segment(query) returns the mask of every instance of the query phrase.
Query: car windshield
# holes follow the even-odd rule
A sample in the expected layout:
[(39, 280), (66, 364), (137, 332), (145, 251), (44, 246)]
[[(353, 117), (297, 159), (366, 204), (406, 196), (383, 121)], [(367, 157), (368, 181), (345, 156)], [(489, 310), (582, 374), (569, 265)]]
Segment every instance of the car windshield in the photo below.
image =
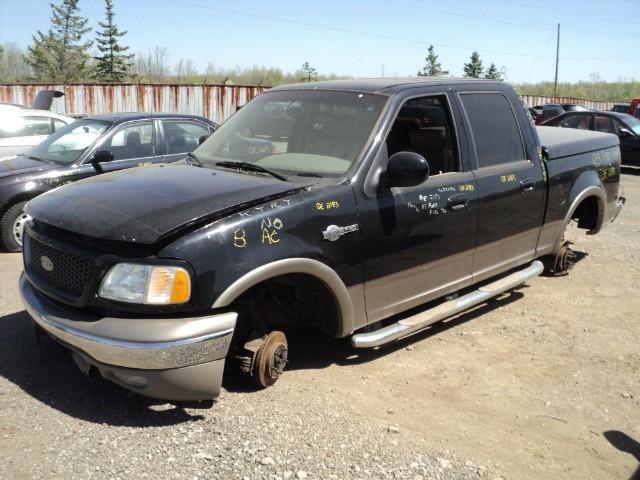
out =
[(26, 156), (42, 160), (60, 164), (70, 164), (77, 160), (84, 151), (96, 141), (99, 136), (109, 128), (112, 124), (111, 122), (87, 119), (81, 119), (61, 128), (51, 135), (45, 140), (32, 148), (25, 153)]
[(323, 177), (332, 177), (345, 173), (356, 160), (367, 142), (387, 100), (387, 96), (354, 92), (309, 90), (270, 91), (255, 98), (224, 123), (210, 138), (194, 151), (195, 157), (205, 166), (212, 167), (221, 162), (249, 162), (261, 167), (293, 175)]
[(637, 135), (640, 136), (640, 120), (630, 115), (626, 115), (628, 116), (625, 116), (624, 121), (629, 128)]

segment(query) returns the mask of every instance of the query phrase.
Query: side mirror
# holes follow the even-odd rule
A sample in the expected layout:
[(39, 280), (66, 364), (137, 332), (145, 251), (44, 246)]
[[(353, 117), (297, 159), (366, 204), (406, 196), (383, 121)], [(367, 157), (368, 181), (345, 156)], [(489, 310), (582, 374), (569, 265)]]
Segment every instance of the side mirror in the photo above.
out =
[(103, 170), (101, 164), (101, 163), (106, 162), (114, 161), (114, 157), (112, 152), (108, 150), (98, 150), (91, 159), (91, 163), (96, 171), (101, 174)]
[(384, 183), (390, 187), (409, 187), (418, 185), (426, 181), (429, 176), (429, 166), (427, 160), (420, 154), (413, 152), (404, 151), (393, 154), (389, 159), (387, 170), (384, 174), (383, 179)]
[(633, 132), (628, 129), (624, 128), (620, 128), (618, 131), (618, 135), (621, 139), (622, 138), (634, 137), (635, 135)]
[(200, 145), (209, 138), (210, 135), (202, 135), (198, 138), (197, 143), (198, 147)]

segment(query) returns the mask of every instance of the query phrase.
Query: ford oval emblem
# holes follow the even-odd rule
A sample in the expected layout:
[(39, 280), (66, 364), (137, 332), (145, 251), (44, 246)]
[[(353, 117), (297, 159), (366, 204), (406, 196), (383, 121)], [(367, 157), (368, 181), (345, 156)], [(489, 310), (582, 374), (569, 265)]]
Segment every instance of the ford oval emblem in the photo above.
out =
[(54, 265), (51, 259), (47, 256), (41, 256), (40, 259), (40, 263), (42, 267), (45, 271), (49, 272), (53, 271), (54, 267)]

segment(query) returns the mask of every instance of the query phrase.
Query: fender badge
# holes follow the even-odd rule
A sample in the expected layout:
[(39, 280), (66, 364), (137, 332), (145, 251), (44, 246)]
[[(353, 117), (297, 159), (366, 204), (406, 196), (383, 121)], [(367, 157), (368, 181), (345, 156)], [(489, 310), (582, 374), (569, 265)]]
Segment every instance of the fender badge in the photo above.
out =
[(53, 271), (54, 267), (54, 265), (51, 259), (47, 256), (41, 256), (40, 259), (40, 264), (43, 269), (48, 272), (49, 272)]
[(331, 225), (326, 228), (322, 233), (325, 240), (332, 241), (336, 241), (342, 236), (348, 233), (355, 232), (359, 230), (358, 224), (355, 224), (342, 227), (335, 225)]

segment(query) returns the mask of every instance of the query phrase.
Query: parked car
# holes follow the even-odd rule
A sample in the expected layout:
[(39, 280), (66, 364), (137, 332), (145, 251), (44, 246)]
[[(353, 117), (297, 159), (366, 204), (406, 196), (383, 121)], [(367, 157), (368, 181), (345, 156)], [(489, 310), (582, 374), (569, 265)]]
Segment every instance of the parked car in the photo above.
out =
[(355, 349), (385, 345), (498, 295), (541, 273), (546, 256), (553, 273), (566, 272), (570, 249), (564, 233), (570, 221), (594, 234), (615, 218), (625, 200), (619, 196), (620, 156), (617, 137), (609, 134), (533, 126), (518, 96), (505, 82), (473, 79), (395, 79), (325, 81), (273, 88), (251, 100), (183, 161), (94, 177), (56, 189), (28, 202), (26, 212), (34, 218), (26, 227), (21, 295), (35, 324), (70, 349), (78, 366), (141, 394), (170, 400), (204, 400), (219, 394), (224, 366), (250, 376), (262, 388), (274, 384), (287, 363), (288, 345), (284, 328), (314, 327), (336, 337), (350, 337)]
[(217, 125), (202, 117), (191, 115), (135, 113), (124, 113), (91, 116), (76, 121), (60, 128), (42, 142), (22, 154), (0, 162), (0, 241), (7, 251), (17, 251), (21, 249), (24, 224), (30, 218), (22, 211), (27, 201), (58, 186), (101, 173), (161, 162), (171, 162), (182, 158), (197, 147), (199, 138), (211, 134)]
[(0, 160), (20, 154), (47, 138), (52, 133), (73, 122), (73, 118), (44, 110), (36, 110), (3, 103), (0, 107)]
[(610, 111), (620, 113), (624, 113), (628, 114), (630, 109), (630, 103), (617, 103), (616, 104), (615, 103)]
[(551, 119), (543, 123), (542, 125), (598, 131), (615, 134), (619, 137), (622, 160), (622, 165), (627, 166), (640, 166), (640, 119), (627, 114), (614, 112), (602, 111), (593, 111), (589, 112), (570, 112)]
[(557, 104), (551, 103), (533, 107), (536, 112), (536, 116), (534, 118), (536, 124), (539, 124), (562, 113), (572, 111), (590, 111), (592, 110), (582, 105), (569, 103)]

